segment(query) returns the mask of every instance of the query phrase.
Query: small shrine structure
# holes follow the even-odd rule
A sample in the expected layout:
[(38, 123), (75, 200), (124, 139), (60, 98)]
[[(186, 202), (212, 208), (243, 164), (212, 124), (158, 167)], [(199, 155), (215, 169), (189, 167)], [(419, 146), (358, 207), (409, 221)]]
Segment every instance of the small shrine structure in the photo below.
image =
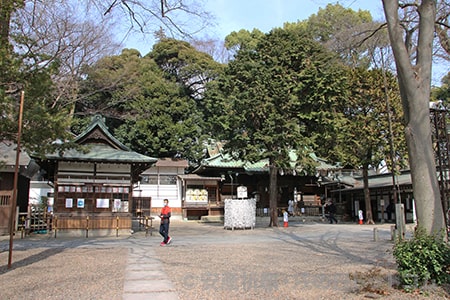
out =
[[(81, 147), (46, 155), (45, 159), (35, 158), (46, 172), (48, 178), (54, 185), (54, 197), (48, 202), (53, 214), (52, 227), (59, 232), (69, 232), (76, 235), (103, 235), (125, 233), (130, 233), (132, 228), (133, 206), (133, 185), (139, 181), (139, 175), (157, 161), (157, 159), (134, 152), (119, 141), (109, 132), (101, 116), (96, 115), (89, 126), (73, 141)], [(151, 199), (147, 199), (150, 204)]]

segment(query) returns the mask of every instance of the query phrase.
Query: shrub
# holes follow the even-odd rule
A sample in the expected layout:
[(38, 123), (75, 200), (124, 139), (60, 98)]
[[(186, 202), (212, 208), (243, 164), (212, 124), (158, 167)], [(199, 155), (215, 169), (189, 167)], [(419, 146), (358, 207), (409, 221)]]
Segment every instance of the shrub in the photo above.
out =
[(398, 240), (395, 245), (393, 254), (397, 263), (400, 281), (403, 287), (407, 289), (416, 288), (430, 282), (434, 282), (439, 285), (450, 282), (450, 246), (444, 240), (442, 235), (428, 235), (423, 230), (418, 229), (411, 240)]

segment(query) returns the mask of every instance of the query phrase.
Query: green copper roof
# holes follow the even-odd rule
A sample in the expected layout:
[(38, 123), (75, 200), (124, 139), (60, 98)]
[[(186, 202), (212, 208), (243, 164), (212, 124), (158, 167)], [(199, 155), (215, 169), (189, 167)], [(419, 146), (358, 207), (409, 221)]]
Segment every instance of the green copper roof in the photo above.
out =
[[(246, 162), (239, 160), (232, 159), (230, 155), (219, 152), (219, 153), (209, 158), (203, 160), (199, 169), (202, 169), (206, 167), (213, 168), (241, 168), (250, 173), (264, 173), (269, 172), (269, 159), (264, 159), (254, 163)], [(319, 170), (334, 170), (339, 169), (339, 167), (326, 163), (326, 161), (322, 159), (317, 157), (314, 153), (309, 154), (310, 158), (314, 160), (317, 164), (316, 169)], [(291, 169), (298, 172), (302, 171), (302, 166), (297, 166), (296, 168), (297, 155), (294, 151), (290, 151), (289, 155), (291, 163)]]
[[(227, 154), (220, 153), (214, 156), (203, 160), (202, 163), (203, 166), (213, 167), (228, 168), (242, 168), (247, 167), (251, 164), (245, 162), (241, 160), (236, 160), (231, 158), (231, 156)], [(259, 166), (262, 167), (264, 166)]]
[(108, 145), (104, 144), (88, 144), (84, 145), (87, 151), (82, 151), (74, 149), (67, 150), (60, 155), (59, 153), (47, 154), (46, 158), (50, 160), (57, 160), (86, 161), (109, 162), (132, 163), (153, 163), (157, 161), (157, 159), (140, 154), (136, 152), (116, 149), (112, 148)]
[(156, 158), (149, 157), (132, 151), (113, 136), (105, 125), (103, 117), (97, 115), (94, 116), (90, 125), (79, 135), (75, 138), (75, 142), (83, 147), (83, 149), (70, 149), (66, 150), (61, 153), (59, 152), (45, 155), (48, 160), (59, 160), (103, 162), (130, 163), (141, 163), (150, 164), (156, 162)]
[(114, 137), (109, 131), (108, 127), (105, 125), (103, 117), (99, 115), (95, 115), (92, 119), (91, 124), (80, 134), (75, 138), (74, 142), (82, 145), (94, 142), (95, 143), (102, 142), (100, 143), (105, 143), (109, 144), (112, 148), (120, 149), (126, 151), (130, 151), (130, 149)]

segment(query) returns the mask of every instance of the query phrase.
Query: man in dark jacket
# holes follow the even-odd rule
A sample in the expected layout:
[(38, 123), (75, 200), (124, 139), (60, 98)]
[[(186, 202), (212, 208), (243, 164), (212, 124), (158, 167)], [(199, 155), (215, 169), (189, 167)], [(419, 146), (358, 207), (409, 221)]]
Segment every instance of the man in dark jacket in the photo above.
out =
[(328, 216), (328, 218), (331, 225), (333, 222), (333, 221), (337, 224), (338, 222), (334, 215), (336, 212), (336, 207), (332, 201), (330, 200), (325, 206), (325, 211)]

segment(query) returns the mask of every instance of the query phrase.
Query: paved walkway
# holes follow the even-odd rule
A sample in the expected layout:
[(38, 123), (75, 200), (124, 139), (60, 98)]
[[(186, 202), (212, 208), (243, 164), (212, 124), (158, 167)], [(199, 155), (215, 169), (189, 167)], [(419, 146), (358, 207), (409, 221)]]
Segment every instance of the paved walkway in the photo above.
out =
[(157, 259), (153, 248), (157, 244), (154, 239), (140, 239), (138, 240), (130, 240), (131, 246), (130, 244), (127, 267), (125, 273), (125, 279), (123, 291), (123, 299), (126, 300), (130, 299), (135, 300), (145, 299), (160, 300), (158, 299), (171, 300), (180, 299), (173, 284), (163, 270), (163, 267), (159, 259)]

